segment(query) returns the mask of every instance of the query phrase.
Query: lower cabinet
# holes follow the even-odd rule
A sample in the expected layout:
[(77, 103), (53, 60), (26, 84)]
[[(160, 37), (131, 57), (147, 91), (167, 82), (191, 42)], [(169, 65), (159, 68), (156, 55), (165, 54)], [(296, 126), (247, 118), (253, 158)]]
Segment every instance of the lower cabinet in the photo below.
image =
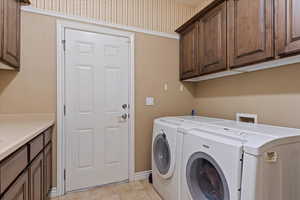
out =
[(45, 200), (49, 199), (49, 193), (52, 187), (52, 153), (51, 132), (51, 128), (50, 128), (26, 144), (11, 155), (10, 155), (2, 161), (0, 163), (0, 200)]
[(44, 192), (43, 185), (45, 184), (44, 181), (44, 158), (43, 153), (40, 153), (37, 158), (33, 161), (29, 168), (29, 180), (30, 196), (29, 194), (30, 200), (43, 200), (44, 196)]
[(1, 199), (2, 200), (28, 200), (29, 198), (29, 185), (28, 170), (26, 170), (16, 181), (9, 189), (4, 195)]
[(49, 143), (44, 150), (44, 189), (44, 200), (47, 200), (49, 196), (49, 193), (52, 187), (52, 143)]

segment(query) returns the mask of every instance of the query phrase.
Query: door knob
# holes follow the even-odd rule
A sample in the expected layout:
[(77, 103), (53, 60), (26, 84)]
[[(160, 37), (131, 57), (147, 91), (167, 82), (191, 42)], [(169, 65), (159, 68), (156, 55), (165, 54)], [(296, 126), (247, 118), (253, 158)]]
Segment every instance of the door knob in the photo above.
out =
[(123, 104), (122, 107), (125, 111), (126, 110), (128, 106), (127, 104)]
[(124, 114), (120, 117), (124, 120), (126, 120), (128, 118), (128, 114), (126, 113)]

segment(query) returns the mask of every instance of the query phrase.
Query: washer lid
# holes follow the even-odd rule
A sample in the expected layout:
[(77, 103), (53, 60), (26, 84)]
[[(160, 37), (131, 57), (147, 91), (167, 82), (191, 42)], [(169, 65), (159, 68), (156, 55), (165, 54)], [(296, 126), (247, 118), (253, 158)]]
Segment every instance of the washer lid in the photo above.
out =
[(217, 126), (226, 129), (234, 130), (240, 133), (238, 137), (244, 140), (243, 144), (245, 152), (254, 155), (260, 155), (269, 149), (276, 146), (285, 144), (293, 142), (300, 142), (300, 129), (296, 129), (283, 127), (279, 127), (267, 125), (259, 124), (252, 124), (240, 122), (232, 121), (227, 121), (225, 122), (216, 122), (211, 126)]

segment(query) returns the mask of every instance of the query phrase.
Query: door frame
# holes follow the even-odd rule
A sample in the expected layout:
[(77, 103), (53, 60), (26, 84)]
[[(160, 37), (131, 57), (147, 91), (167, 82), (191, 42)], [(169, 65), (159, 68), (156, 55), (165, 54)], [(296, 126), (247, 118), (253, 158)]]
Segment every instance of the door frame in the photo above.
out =
[(129, 148), (129, 154), (128, 158), (129, 168), (128, 176), (130, 181), (134, 181), (135, 173), (135, 135), (134, 131), (135, 123), (135, 105), (134, 101), (135, 93), (134, 81), (135, 77), (135, 58), (134, 54), (135, 40), (135, 33), (131, 32), (127, 32), (95, 25), (69, 21), (63, 20), (57, 20), (56, 24), (57, 24), (57, 74), (57, 124), (57, 180), (56, 195), (59, 196), (65, 194), (65, 182), (64, 173), (66, 165), (66, 151), (65, 142), (66, 138), (64, 116), (65, 92), (65, 53), (64, 49), (65, 31), (67, 29), (74, 29), (84, 31), (110, 35), (128, 38), (130, 42), (130, 46), (129, 50), (130, 55), (129, 78), (129, 101), (130, 107), (129, 130), (129, 142), (128, 140)]

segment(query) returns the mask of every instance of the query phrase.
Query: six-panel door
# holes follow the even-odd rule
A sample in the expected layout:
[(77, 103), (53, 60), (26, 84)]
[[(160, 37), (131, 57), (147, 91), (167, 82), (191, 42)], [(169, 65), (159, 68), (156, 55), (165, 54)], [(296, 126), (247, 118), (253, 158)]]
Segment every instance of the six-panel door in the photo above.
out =
[(197, 65), (197, 61), (196, 57), (197, 51), (197, 38), (198, 32), (197, 34), (198, 27), (198, 23), (193, 23), (195, 24), (192, 24), (185, 30), (181, 33), (180, 44), (180, 77), (183, 81), (183, 79), (191, 78), (197, 76), (199, 72), (199, 68)]
[(228, 32), (229, 36), (228, 45), (229, 65), (232, 68), (243, 66), (259, 62), (268, 60), (274, 58), (274, 42), (273, 19), (274, 9), (273, 0), (228, 0)]
[(207, 13), (205, 16), (200, 19), (199, 24), (199, 33), (198, 37), (199, 53), (198, 52), (199, 60), (198, 58), (200, 69), (200, 75), (202, 75), (216, 72), (223, 71), (227, 69), (227, 56), (226, 52), (227, 28), (226, 29), (227, 24), (226, 17), (227, 17), (226, 10), (226, 2), (224, 2)]
[(298, 0), (276, 0), (276, 20), (277, 24), (276, 31), (277, 29), (276, 35), (277, 33), (277, 54), (280, 56), (285, 56), (300, 53), (300, 1)]

